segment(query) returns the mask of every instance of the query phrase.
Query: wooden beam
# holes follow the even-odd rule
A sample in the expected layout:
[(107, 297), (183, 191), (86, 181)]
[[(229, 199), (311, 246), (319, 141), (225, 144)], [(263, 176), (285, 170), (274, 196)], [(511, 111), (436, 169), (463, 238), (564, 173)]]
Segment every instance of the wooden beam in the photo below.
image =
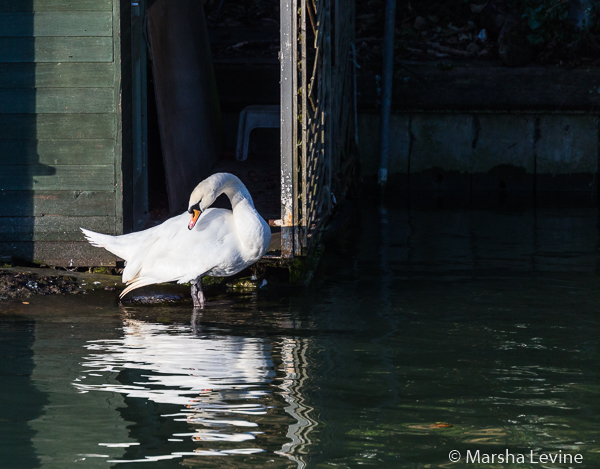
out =
[(0, 62), (18, 63), (29, 62), (113, 62), (113, 37), (65, 37), (13, 38), (0, 37)]
[(0, 114), (0, 139), (115, 139), (115, 118), (113, 114), (11, 114)]
[(42, 63), (38, 64), (24, 63), (0, 63), (0, 88), (114, 88), (115, 67), (114, 63)]
[(0, 140), (0, 166), (7, 165), (28, 165), (33, 164), (56, 165), (106, 165), (113, 164), (115, 155), (114, 140), (103, 139), (99, 140), (73, 139), (75, 140)]
[(115, 217), (75, 217), (53, 216), (31, 216), (29, 217), (0, 217), (0, 242), (21, 241), (84, 241), (85, 237), (79, 228), (82, 227), (105, 234), (115, 235)]
[(97, 114), (115, 112), (114, 93), (113, 88), (41, 88), (39, 89), (0, 89), (0, 113), (10, 114), (15, 113), (60, 113)]
[(48, 11), (112, 11), (112, 0), (30, 0), (26, 1), (22, 0), (0, 0), (0, 11), (13, 12)]
[(4, 190), (70, 190), (93, 191), (111, 191), (115, 189), (114, 165), (85, 166), (81, 165), (49, 166), (40, 164), (25, 166), (3, 166), (0, 172), (0, 187)]
[(44, 36), (73, 37), (112, 36), (112, 12), (59, 11), (59, 12), (48, 11), (35, 13), (21, 12), (0, 12), (0, 30), (3, 37), (40, 37)]
[(24, 259), (39, 263), (64, 267), (97, 266), (114, 266), (118, 258), (106, 250), (92, 246), (87, 242), (0, 242), (0, 256), (5, 256)]
[(0, 217), (47, 216), (65, 216), (94, 217), (99, 216), (104, 217), (115, 216), (115, 191), (67, 191), (63, 190), (51, 191), (16, 191), (2, 190), (0, 194)]
[(126, 187), (124, 183), (124, 169), (125, 161), (130, 158), (129, 154), (124, 151), (123, 138), (123, 127), (124, 123), (123, 114), (123, 88), (125, 85), (122, 79), (130, 74), (125, 67), (123, 70), (125, 71), (122, 75), (122, 55), (129, 53), (127, 40), (122, 47), (122, 31), (126, 28), (121, 17), (124, 5), (130, 6), (129, 2), (125, 2), (114, 0), (112, 2), (113, 26), (113, 35), (112, 39), (113, 55), (116, 59), (115, 61), (117, 65), (115, 69), (113, 90), (114, 94), (114, 101), (117, 105), (116, 112), (112, 115), (115, 144), (115, 162), (113, 168), (113, 177), (115, 193), (115, 234), (124, 234), (126, 226), (130, 226), (130, 220), (126, 220), (124, 214), (124, 209), (126, 194)]
[(292, 0), (288, 2), (282, 2), (280, 14), (281, 32), (280, 70), (281, 142), (281, 239), (281, 257), (291, 259), (299, 248), (298, 237), (298, 210), (299, 198), (297, 169), (298, 165), (298, 141), (297, 122), (298, 110), (297, 95), (298, 85), (297, 81), (298, 65), (297, 49), (298, 41), (297, 33), (298, 11), (298, 0)]

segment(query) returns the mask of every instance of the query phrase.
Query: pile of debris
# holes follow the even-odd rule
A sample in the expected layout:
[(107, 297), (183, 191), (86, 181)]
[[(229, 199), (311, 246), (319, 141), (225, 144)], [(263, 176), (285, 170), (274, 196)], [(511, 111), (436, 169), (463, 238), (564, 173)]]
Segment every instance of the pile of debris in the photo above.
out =
[[(412, 0), (398, 8), (396, 20), (396, 58), (402, 60), (472, 59), (501, 60), (506, 66), (523, 66), (530, 63), (555, 64), (572, 67), (599, 63), (600, 44), (598, 40), (600, 29), (596, 20), (600, 7), (591, 0), (490, 0), (486, 2), (475, 0), (471, 3), (455, 0), (442, 3), (428, 0)], [(382, 30), (385, 0), (371, 0), (365, 3), (357, 2), (357, 45), (362, 62), (379, 62), (382, 45)]]
[[(600, 64), (600, 2), (593, 0), (412, 0), (398, 3), (396, 11), (396, 60), (474, 59), (497, 60), (508, 66), (522, 66), (532, 63), (570, 67)], [(279, 46), (279, 0), (246, 0), (242, 3), (219, 0), (208, 0), (205, 6), (211, 38), (213, 57), (276, 57)], [(359, 64), (381, 63), (383, 29), (386, 0), (356, 1), (356, 43)]]
[(0, 272), (0, 300), (20, 298), (28, 298), (34, 295), (73, 294), (80, 294), (85, 292), (78, 284), (77, 279), (66, 276), (46, 276), (28, 273)]

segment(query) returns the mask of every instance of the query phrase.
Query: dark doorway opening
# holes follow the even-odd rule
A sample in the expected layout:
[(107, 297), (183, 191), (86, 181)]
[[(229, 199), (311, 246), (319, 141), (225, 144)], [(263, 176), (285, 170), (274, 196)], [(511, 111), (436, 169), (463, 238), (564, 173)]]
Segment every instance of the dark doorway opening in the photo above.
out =
[[(239, 115), (247, 105), (279, 104), (278, 28), (277, 23), (264, 32), (264, 24), (258, 24), (241, 32), (236, 24), (230, 25), (226, 10), (222, 11), (221, 21), (216, 24), (213, 20), (215, 5), (207, 5), (208, 31), (218, 94), (223, 133), (221, 150), (214, 161), (204, 158), (202, 145), (197, 149), (198, 159), (202, 161), (202, 173), (208, 175), (218, 172), (229, 172), (239, 177), (249, 190), (259, 213), (267, 220), (276, 220), (281, 217), (280, 162), (280, 133), (278, 128), (255, 128), (250, 135), (248, 156), (245, 161), (238, 161), (235, 156)], [(161, 141), (160, 90), (161, 82), (155, 74), (158, 63), (152, 64), (150, 52), (147, 71), (148, 173), (148, 190), (150, 219), (147, 226), (155, 226), (185, 207), (170, 207), (168, 174), (165, 161), (165, 143)], [(241, 55), (236, 53), (231, 56), (231, 41), (238, 41), (240, 33), (247, 34), (251, 41), (256, 41), (260, 45), (258, 53)], [(222, 196), (214, 204), (218, 207), (231, 207), (226, 197)], [(230, 30), (236, 32), (235, 37), (230, 34)], [(272, 6), (279, 7), (275, 1)]]

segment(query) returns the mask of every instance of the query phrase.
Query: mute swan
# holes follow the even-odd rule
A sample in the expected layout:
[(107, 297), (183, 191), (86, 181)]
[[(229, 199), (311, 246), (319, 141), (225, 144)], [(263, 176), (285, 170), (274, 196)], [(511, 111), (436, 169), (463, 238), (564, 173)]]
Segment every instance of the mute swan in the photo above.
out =
[[(217, 173), (202, 181), (193, 191), (189, 200), (188, 212), (169, 219), (160, 225), (143, 231), (117, 236), (101, 234), (81, 228), (88, 241), (94, 246), (102, 247), (126, 261), (122, 279), (127, 285), (120, 297), (137, 288), (152, 284), (175, 281), (182, 283), (191, 282), (191, 294), (195, 307), (203, 307), (205, 300), (202, 285), (202, 276), (232, 276), (259, 260), (267, 251), (271, 236), (269, 226), (256, 210), (248, 190), (236, 176), (228, 173)], [(231, 200), (232, 210), (209, 208), (223, 192)]]

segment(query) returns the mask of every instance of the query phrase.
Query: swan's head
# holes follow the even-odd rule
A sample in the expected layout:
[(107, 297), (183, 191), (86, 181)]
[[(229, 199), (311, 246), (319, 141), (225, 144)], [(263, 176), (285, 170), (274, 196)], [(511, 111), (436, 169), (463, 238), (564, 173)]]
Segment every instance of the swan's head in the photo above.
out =
[(190, 196), (188, 210), (192, 217), (188, 225), (190, 230), (194, 227), (202, 212), (207, 209), (214, 203), (218, 196), (225, 192), (228, 196), (234, 205), (233, 195), (237, 194), (248, 200), (252, 203), (250, 195), (241, 181), (234, 175), (227, 173), (216, 173), (199, 183)]
[(192, 216), (188, 226), (190, 230), (194, 227), (202, 212), (210, 207), (215, 201), (220, 194), (217, 190), (221, 185), (221, 181), (213, 176), (206, 179), (196, 186), (191, 195), (189, 200), (188, 211)]

